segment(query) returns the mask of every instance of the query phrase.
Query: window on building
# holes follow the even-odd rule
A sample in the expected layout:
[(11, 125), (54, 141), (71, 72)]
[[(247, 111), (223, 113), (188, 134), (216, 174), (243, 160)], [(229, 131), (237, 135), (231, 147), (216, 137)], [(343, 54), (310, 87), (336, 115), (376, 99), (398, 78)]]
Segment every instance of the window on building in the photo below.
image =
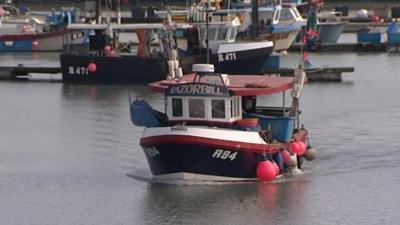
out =
[(177, 98), (173, 98), (172, 101), (172, 116), (175, 117), (181, 117), (183, 115), (182, 106), (182, 99)]
[(189, 99), (189, 116), (193, 118), (204, 118), (205, 116), (205, 107), (204, 100), (202, 99)]
[(211, 101), (212, 107), (212, 118), (225, 118), (225, 101), (223, 100), (213, 100)]

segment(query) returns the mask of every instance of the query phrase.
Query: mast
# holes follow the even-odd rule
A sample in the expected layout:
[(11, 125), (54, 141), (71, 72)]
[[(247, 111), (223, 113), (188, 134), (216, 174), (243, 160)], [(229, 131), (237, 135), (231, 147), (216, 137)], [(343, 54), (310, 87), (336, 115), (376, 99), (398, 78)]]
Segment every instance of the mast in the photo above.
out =
[(252, 23), (251, 28), (252, 26), (251, 33), (252, 37), (254, 40), (257, 36), (258, 38), (258, 32), (259, 22), (258, 24), (259, 18), (258, 14), (259, 4), (259, 0), (252, 0)]
[(100, 24), (101, 22), (101, 0), (96, 0), (95, 12), (95, 16), (97, 24)]
[(208, 27), (209, 29), (209, 16), (210, 4), (210, 0), (207, 0), (206, 11), (206, 41), (205, 39), (206, 43), (206, 50), (207, 61), (206, 61), (208, 65), (210, 63), (209, 46)]

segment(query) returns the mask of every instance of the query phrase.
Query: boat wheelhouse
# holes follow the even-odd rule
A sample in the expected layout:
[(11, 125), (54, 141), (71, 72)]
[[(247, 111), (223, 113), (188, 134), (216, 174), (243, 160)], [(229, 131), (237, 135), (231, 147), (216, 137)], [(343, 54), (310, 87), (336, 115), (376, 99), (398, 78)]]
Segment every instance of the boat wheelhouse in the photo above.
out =
[[(274, 52), (279, 52), (287, 50), (291, 46), (300, 30), (303, 23), (298, 21), (298, 17), (302, 18), (295, 7), (291, 7), (269, 4), (264, 6), (260, 6), (258, 10), (260, 40), (272, 41), (274, 46), (273, 49)], [(246, 37), (250, 35), (252, 20), (252, 9), (250, 5), (243, 5), (239, 8), (227, 9), (216, 9), (211, 12), (213, 21), (223, 21), (224, 19), (238, 16), (240, 19), (240, 26), (237, 27), (238, 37)], [(180, 18), (185, 15), (187, 21), (197, 22), (200, 21), (205, 21), (205, 10), (198, 6), (193, 6), (189, 9), (185, 10), (175, 10), (170, 13), (174, 16)], [(155, 13), (161, 18), (165, 17), (166, 13), (165, 11), (159, 11)]]
[[(210, 63), (216, 65), (216, 71), (221, 73), (236, 74), (262, 74), (264, 69), (264, 65), (269, 57), (273, 50), (273, 42), (265, 40), (261, 41), (237, 41), (236, 38), (241, 24), (238, 18), (236, 18), (231, 21), (203, 23), (195, 23), (192, 29), (188, 29), (186, 33), (187, 43), (187, 52), (180, 55), (182, 70), (183, 68), (184, 73), (190, 73), (192, 64), (195, 63), (207, 63), (206, 57), (207, 49), (210, 53)], [(196, 57), (196, 61), (189, 62), (185, 61), (184, 55), (191, 55)]]
[(284, 100), (287, 91), (293, 88), (293, 78), (252, 75), (231, 75), (213, 73), (213, 65), (193, 65), (195, 73), (183, 76), (181, 80), (167, 80), (151, 83), (150, 87), (153, 91), (165, 93), (165, 113), (158, 112), (150, 107), (146, 102), (139, 100), (134, 101), (131, 105), (131, 120), (136, 125), (145, 127), (140, 143), (144, 151), (152, 173), (155, 179), (166, 180), (251, 180), (255, 179), (270, 180), (282, 174), (292, 174), (300, 171), (303, 158), (312, 159), (316, 151), (308, 145), (308, 131), (298, 124), (299, 114), (297, 109), (294, 114), (289, 113), (291, 108), (285, 106), (285, 100), (282, 101), (283, 107), (265, 107), (257, 105), (257, 96), (281, 93)]

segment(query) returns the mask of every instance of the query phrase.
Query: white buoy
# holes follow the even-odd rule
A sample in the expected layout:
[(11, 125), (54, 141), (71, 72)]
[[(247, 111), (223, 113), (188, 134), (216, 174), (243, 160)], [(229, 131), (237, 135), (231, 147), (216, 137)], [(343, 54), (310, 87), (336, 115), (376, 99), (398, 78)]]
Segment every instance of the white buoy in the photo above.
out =
[(360, 9), (357, 13), (357, 18), (361, 18), (365, 19), (368, 18), (368, 10), (364, 9)]
[(183, 77), (183, 73), (182, 68), (178, 67), (180, 68), (177, 68), (175, 73), (175, 77), (179, 79)]
[(292, 155), (291, 154), (290, 159), (287, 163), (287, 165), (290, 169), (291, 168), (297, 167), (297, 157), (295, 153), (294, 155)]
[(308, 148), (304, 155), (303, 155), (306, 160), (311, 161), (315, 159), (316, 157), (317, 152), (315, 148), (311, 147), (309, 148)]
[(170, 79), (174, 79), (175, 77), (174, 61), (175, 60), (168, 60), (168, 72), (169, 72), (168, 76)]

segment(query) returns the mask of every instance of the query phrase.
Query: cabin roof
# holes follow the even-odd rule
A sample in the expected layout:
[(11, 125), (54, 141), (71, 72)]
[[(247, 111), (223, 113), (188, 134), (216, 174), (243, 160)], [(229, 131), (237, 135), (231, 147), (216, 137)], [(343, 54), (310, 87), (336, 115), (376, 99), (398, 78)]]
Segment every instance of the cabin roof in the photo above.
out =
[[(232, 93), (235, 96), (245, 96), (268, 95), (278, 93), (292, 88), (293, 84), (293, 77), (280, 77), (264, 75), (229, 75), (229, 85), (226, 86)], [(195, 73), (183, 76), (181, 80), (178, 82), (174, 80), (165, 80), (154, 82), (149, 84), (151, 90), (157, 92), (165, 93), (168, 87), (179, 84), (193, 83), (196, 74)], [(215, 83), (215, 75), (213, 79), (207, 76), (202, 77), (200, 82), (194, 82), (197, 83)], [(212, 80), (214, 82), (209, 82)], [(222, 85), (222, 82), (219, 83)]]

